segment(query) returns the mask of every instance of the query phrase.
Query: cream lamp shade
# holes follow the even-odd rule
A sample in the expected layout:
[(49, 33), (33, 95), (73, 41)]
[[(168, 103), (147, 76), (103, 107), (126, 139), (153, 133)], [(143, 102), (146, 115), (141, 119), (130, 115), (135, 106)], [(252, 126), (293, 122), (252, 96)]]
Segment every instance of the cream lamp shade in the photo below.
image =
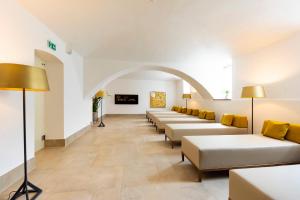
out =
[(96, 95), (97, 98), (104, 98), (102, 97), (106, 96), (105, 91), (103, 90), (101, 90), (97, 92)]
[(246, 86), (242, 88), (242, 91), (241, 98), (264, 98), (265, 96), (265, 92), (263, 86)]
[(184, 99), (191, 99), (191, 94), (183, 94), (182, 97)]
[(49, 87), (47, 78), (45, 70), (41, 68), (18, 64), (2, 63), (0, 63), (0, 90), (21, 90), (25, 89), (27, 91), (48, 91)]

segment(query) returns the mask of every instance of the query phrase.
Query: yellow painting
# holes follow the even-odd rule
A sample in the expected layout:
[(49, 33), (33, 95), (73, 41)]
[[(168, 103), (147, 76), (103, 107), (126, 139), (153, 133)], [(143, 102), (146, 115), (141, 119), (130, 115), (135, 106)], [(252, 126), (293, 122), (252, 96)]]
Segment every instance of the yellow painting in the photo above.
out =
[(166, 108), (166, 92), (161, 92), (153, 91), (151, 92), (150, 93), (150, 107), (153, 108)]

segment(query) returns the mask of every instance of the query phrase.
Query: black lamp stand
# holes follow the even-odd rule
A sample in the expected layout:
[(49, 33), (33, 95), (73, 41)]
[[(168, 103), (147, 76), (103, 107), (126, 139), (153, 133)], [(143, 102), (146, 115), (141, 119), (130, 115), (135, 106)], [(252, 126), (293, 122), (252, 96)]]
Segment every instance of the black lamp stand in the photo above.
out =
[(186, 110), (188, 108), (187, 103), (188, 99), (186, 97)]
[(254, 113), (253, 109), (254, 105), (254, 98), (253, 97), (251, 98), (252, 102), (252, 106), (251, 119), (251, 124), (252, 122), (251, 126), (251, 130), (252, 134), (254, 133), (253, 128), (253, 120), (254, 116), (253, 118)]
[(103, 108), (102, 104), (103, 105), (102, 103), (103, 99), (101, 96), (100, 98), (101, 110), (100, 123), (98, 126), (99, 127), (105, 127), (105, 124), (103, 122), (102, 111), (102, 106)]
[(24, 195), (26, 196), (26, 200), (29, 200), (29, 194), (30, 193), (35, 193), (35, 194), (30, 200), (35, 200), (42, 192), (42, 189), (39, 188), (28, 181), (27, 170), (27, 155), (26, 136), (26, 102), (25, 89), (23, 89), (23, 132), (24, 150), (24, 180), (23, 182), (16, 192), (12, 197), (10, 200), (15, 200), (19, 197)]

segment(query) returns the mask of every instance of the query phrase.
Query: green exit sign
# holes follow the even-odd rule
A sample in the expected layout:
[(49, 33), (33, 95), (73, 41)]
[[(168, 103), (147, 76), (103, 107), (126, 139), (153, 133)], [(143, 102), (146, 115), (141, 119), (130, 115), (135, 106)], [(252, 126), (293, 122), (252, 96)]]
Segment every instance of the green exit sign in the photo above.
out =
[(49, 48), (55, 51), (56, 51), (56, 44), (49, 40), (47, 42)]

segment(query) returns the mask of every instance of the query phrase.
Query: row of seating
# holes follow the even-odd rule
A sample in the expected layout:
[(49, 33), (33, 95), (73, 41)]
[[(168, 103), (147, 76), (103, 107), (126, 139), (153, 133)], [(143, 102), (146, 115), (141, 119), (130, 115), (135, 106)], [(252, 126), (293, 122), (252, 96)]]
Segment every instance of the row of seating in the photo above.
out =
[[(171, 110), (159, 111), (148, 111), (147, 118), (154, 123), (164, 123), (165, 134), (165, 138), (170, 140), (173, 148), (175, 142), (181, 143), (182, 161), (186, 158), (198, 169), (200, 182), (204, 173), (208, 171), (230, 170), (229, 191), (229, 198), (233, 200), (240, 199), (290, 199), (288, 198), (277, 198), (283, 193), (270, 193), (270, 188), (280, 189), (280, 181), (269, 184), (265, 181), (261, 180), (261, 175), (267, 178), (278, 171), (285, 175), (284, 170), (289, 167), (296, 171), (293, 165), (273, 167), (276, 165), (299, 164), (300, 162), (300, 125), (269, 120), (265, 120), (261, 133), (252, 135), (248, 133), (248, 124), (247, 117), (238, 115), (228, 114), (224, 114), (218, 124), (213, 120), (208, 123), (203, 121), (196, 123), (182, 123), (183, 115), (192, 116), (198, 118), (200, 114), (193, 116), (193, 110), (179, 108), (175, 106)], [(300, 176), (300, 164), (296, 180), (291, 174), (291, 181), (297, 181), (299, 184)], [(174, 116), (172, 124), (162, 119), (166, 118), (172, 118), (169, 116)], [(258, 176), (253, 176), (256, 172)], [(261, 185), (265, 185), (262, 187), (256, 187)], [(266, 173), (269, 169), (270, 173)]]

